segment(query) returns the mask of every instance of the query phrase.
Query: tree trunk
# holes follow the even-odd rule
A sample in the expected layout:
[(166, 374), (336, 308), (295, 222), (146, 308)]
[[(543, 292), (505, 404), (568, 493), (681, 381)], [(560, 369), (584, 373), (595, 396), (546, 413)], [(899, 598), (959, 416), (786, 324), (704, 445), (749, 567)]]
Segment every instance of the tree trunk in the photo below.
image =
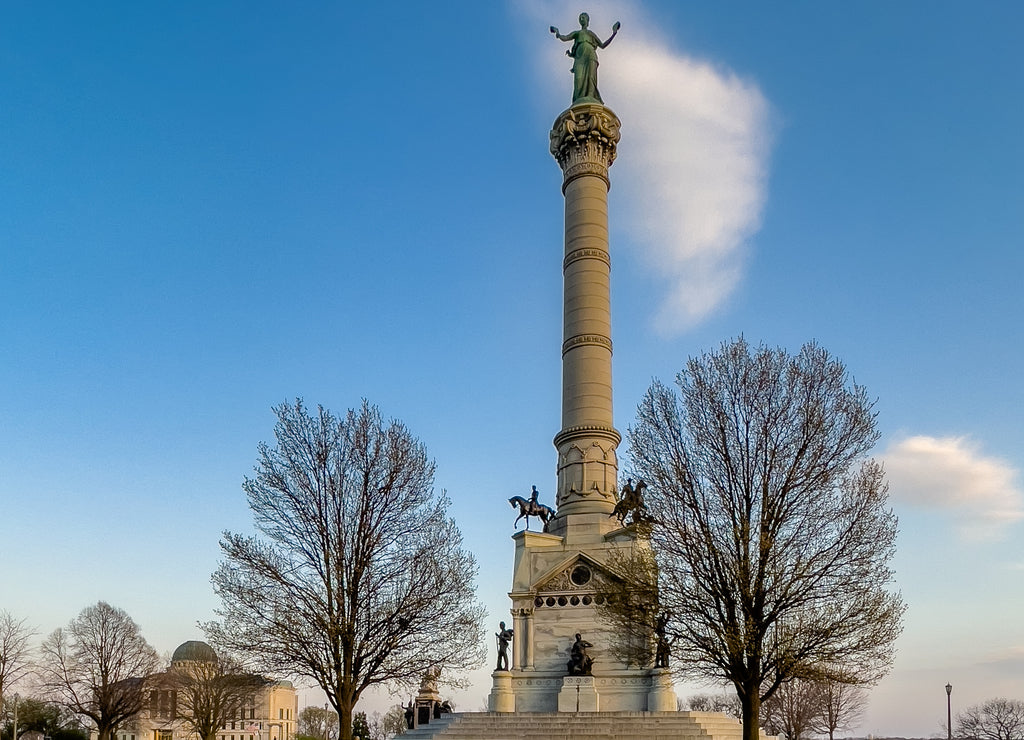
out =
[(743, 740), (760, 740), (760, 729), (759, 722), (760, 704), (759, 685), (757, 686), (749, 686), (740, 694), (742, 721), (742, 730)]
[(353, 735), (352, 732), (353, 728), (352, 726), (354, 711), (354, 702), (346, 697), (339, 697), (338, 707), (339, 721), (339, 740), (352, 740)]

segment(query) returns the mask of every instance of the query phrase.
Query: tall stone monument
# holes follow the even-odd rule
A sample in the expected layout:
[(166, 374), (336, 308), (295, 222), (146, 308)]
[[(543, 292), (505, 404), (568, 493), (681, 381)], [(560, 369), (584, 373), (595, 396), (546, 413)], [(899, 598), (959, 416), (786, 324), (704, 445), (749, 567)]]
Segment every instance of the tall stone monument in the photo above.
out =
[[(606, 47), (615, 34), (604, 43), (588, 29), (589, 16), (580, 14), (581, 29), (565, 35), (550, 29), (562, 41), (573, 41), (574, 104), (558, 116), (550, 133), (550, 150), (563, 173), (562, 188), (565, 204), (563, 277), (562, 407), (561, 430), (553, 437), (557, 453), (557, 515), (542, 532), (517, 531), (511, 597), (514, 634), (510, 670), (495, 670), (488, 708), (496, 712), (675, 711), (676, 701), (666, 669), (622, 664), (612, 653), (613, 637), (598, 613), (602, 583), (616, 577), (607, 564), (613, 551), (637, 546), (637, 529), (623, 526), (613, 515), (618, 491), (617, 447), (622, 439), (613, 424), (609, 238), (607, 219), (607, 196), (610, 188), (609, 169), (615, 160), (621, 125), (616, 115), (604, 105), (597, 90), (597, 49)], [(569, 663), (578, 640), (589, 643), (590, 675), (569, 675)]]

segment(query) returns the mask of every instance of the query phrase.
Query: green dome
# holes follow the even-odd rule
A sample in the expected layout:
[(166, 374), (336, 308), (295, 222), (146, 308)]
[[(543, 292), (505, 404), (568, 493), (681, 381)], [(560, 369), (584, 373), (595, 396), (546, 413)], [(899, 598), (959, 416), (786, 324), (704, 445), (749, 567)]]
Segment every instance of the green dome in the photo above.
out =
[(218, 659), (216, 653), (212, 647), (205, 642), (192, 640), (182, 643), (174, 652), (171, 659), (172, 663), (192, 661), (201, 662), (214, 662)]

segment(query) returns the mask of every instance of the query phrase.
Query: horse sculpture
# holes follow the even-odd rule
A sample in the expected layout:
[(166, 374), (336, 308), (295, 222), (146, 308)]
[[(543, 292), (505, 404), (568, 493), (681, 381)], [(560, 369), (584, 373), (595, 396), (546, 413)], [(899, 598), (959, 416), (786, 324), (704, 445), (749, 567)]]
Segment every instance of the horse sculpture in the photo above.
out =
[(649, 485), (641, 478), (634, 489), (631, 479), (627, 479), (627, 483), (623, 486), (620, 499), (616, 504), (613, 511), (609, 516), (618, 517), (620, 524), (625, 526), (626, 518), (632, 514), (631, 523), (635, 524), (648, 518), (643, 498), (643, 492)]
[(548, 524), (556, 515), (555, 510), (546, 505), (538, 503), (517, 495), (508, 499), (511, 507), (514, 508), (519, 507), (520, 514), (515, 521), (514, 527), (520, 519), (526, 518), (526, 528), (528, 531), (529, 525), (529, 517), (532, 516), (539, 518), (543, 523), (546, 530)]

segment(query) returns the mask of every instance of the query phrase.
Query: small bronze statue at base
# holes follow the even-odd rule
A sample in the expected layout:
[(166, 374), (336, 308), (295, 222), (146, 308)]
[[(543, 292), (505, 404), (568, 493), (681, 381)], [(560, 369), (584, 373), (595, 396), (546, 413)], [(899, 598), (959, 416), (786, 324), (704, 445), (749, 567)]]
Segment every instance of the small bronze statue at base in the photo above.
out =
[(592, 675), (592, 668), (593, 660), (587, 653), (587, 648), (594, 646), (587, 641), (582, 639), (580, 633), (576, 633), (574, 642), (571, 648), (571, 657), (567, 664), (568, 670), (570, 676), (587, 676)]

